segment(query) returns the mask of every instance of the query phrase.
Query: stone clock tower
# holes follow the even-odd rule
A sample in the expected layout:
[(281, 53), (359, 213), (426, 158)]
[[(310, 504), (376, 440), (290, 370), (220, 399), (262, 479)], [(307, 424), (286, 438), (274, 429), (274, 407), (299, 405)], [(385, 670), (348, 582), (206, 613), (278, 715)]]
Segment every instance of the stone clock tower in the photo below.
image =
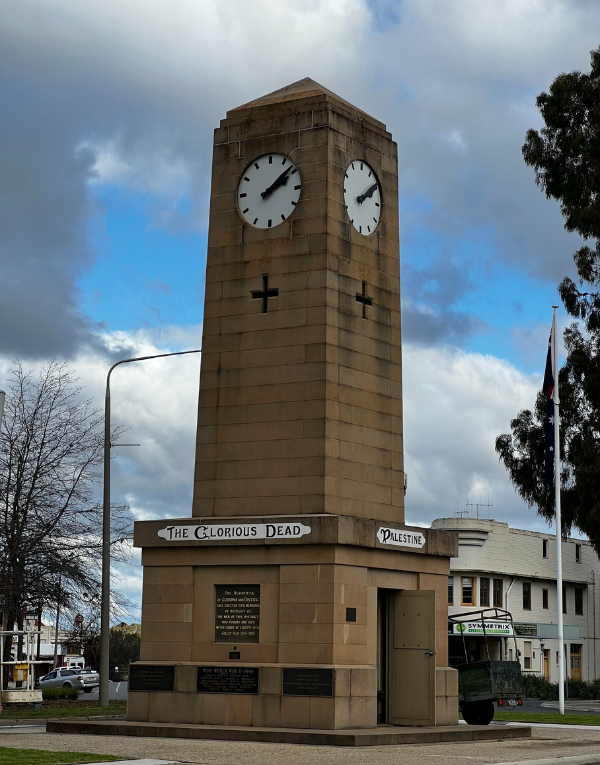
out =
[(307, 78), (288, 87), (229, 112), (215, 133), (198, 426), (197, 466), (193, 511), (194, 516), (216, 516), (325, 513), (404, 523), (398, 202), (396, 146), (384, 125)]
[(404, 523), (397, 147), (383, 124), (307, 78), (231, 111), (215, 130), (193, 508), (192, 518), (136, 523), (135, 544), (143, 548), (144, 577), (141, 662), (131, 668), (128, 715), (129, 720), (241, 726), (329, 729), (374, 727), (380, 722), (402, 725), (444, 725), (457, 723), (456, 672), (447, 668), (447, 580), (450, 556), (457, 554), (455, 537), (447, 532), (409, 528)]

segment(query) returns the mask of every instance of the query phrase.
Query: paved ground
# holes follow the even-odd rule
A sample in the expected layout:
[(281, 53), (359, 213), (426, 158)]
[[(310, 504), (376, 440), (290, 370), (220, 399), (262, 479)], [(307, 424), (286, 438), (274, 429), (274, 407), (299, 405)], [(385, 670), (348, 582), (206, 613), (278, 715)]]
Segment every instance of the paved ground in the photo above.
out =
[[(596, 755), (600, 765), (600, 731), (583, 727), (564, 729), (549, 727), (534, 727), (532, 739), (468, 743), (401, 746), (353, 749), (273, 744), (163, 739), (140, 739), (128, 737), (46, 734), (42, 727), (16, 730), (4, 727), (0, 730), (0, 745), (18, 748), (36, 748), (57, 751), (72, 750), (139, 758), (150, 758), (202, 765), (309, 765), (437, 765), (491, 765), (495, 763), (520, 762), (527, 760), (532, 765), (538, 760), (561, 757), (572, 758), (583, 755)], [(563, 760), (564, 765), (576, 765), (576, 760)]]
[[(109, 700), (127, 700), (127, 682), (115, 682), (109, 681)], [(81, 700), (99, 700), (99, 690), (97, 689), (90, 693), (83, 693), (79, 696)]]
[[(507, 707), (506, 710), (512, 713), (524, 712), (547, 713), (556, 714), (558, 711), (558, 701), (544, 701), (532, 699), (523, 699), (523, 706)], [(596, 701), (569, 701), (565, 700), (565, 713), (570, 714), (599, 714), (599, 725), (600, 723), (600, 702)], [(500, 709), (496, 706), (496, 710)]]

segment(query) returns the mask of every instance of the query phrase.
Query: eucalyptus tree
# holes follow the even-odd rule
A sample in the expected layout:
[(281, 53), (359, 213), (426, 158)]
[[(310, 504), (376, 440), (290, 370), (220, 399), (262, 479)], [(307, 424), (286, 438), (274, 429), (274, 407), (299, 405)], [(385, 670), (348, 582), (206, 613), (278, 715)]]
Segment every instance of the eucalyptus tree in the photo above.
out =
[[(600, 555), (600, 377), (600, 48), (591, 52), (591, 69), (589, 73), (575, 72), (559, 74), (548, 91), (539, 95), (536, 101), (545, 125), (540, 131), (528, 130), (522, 152), (525, 162), (534, 169), (536, 183), (547, 196), (559, 202), (566, 230), (581, 235), (583, 242), (573, 255), (578, 281), (565, 276), (558, 289), (566, 311), (575, 321), (563, 333), (567, 355), (566, 362), (559, 374), (561, 425), (561, 481), (564, 534), (573, 526), (588, 536)], [(544, 443), (545, 399), (540, 393), (533, 409), (521, 411), (511, 423), (511, 432), (497, 437), (496, 449), (507, 469), (515, 487), (524, 500), (549, 521), (554, 517), (553, 488), (544, 484)]]

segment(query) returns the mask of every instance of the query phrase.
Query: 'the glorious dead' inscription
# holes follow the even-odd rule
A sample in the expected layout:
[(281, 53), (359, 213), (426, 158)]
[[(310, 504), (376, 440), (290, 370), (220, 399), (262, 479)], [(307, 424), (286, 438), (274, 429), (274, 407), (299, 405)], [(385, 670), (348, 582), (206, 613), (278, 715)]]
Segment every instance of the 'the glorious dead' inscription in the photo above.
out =
[(238, 643), (259, 643), (260, 595), (260, 585), (216, 585), (215, 638), (215, 642)]

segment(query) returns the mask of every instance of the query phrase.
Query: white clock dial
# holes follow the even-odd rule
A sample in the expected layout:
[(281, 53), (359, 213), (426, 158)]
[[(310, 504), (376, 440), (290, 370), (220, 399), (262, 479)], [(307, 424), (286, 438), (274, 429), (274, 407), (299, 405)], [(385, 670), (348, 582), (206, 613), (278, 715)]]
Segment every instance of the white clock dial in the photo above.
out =
[(381, 210), (381, 195), (379, 181), (373, 170), (365, 161), (355, 160), (349, 165), (344, 178), (344, 198), (347, 212), (352, 224), (359, 233), (368, 236), (374, 232), (379, 222)]
[(271, 153), (262, 156), (250, 163), (242, 175), (238, 190), (238, 204), (241, 215), (252, 226), (263, 229), (274, 227), (286, 220), (293, 212), (301, 194), (301, 182), (298, 168), (289, 158), (281, 154)]

